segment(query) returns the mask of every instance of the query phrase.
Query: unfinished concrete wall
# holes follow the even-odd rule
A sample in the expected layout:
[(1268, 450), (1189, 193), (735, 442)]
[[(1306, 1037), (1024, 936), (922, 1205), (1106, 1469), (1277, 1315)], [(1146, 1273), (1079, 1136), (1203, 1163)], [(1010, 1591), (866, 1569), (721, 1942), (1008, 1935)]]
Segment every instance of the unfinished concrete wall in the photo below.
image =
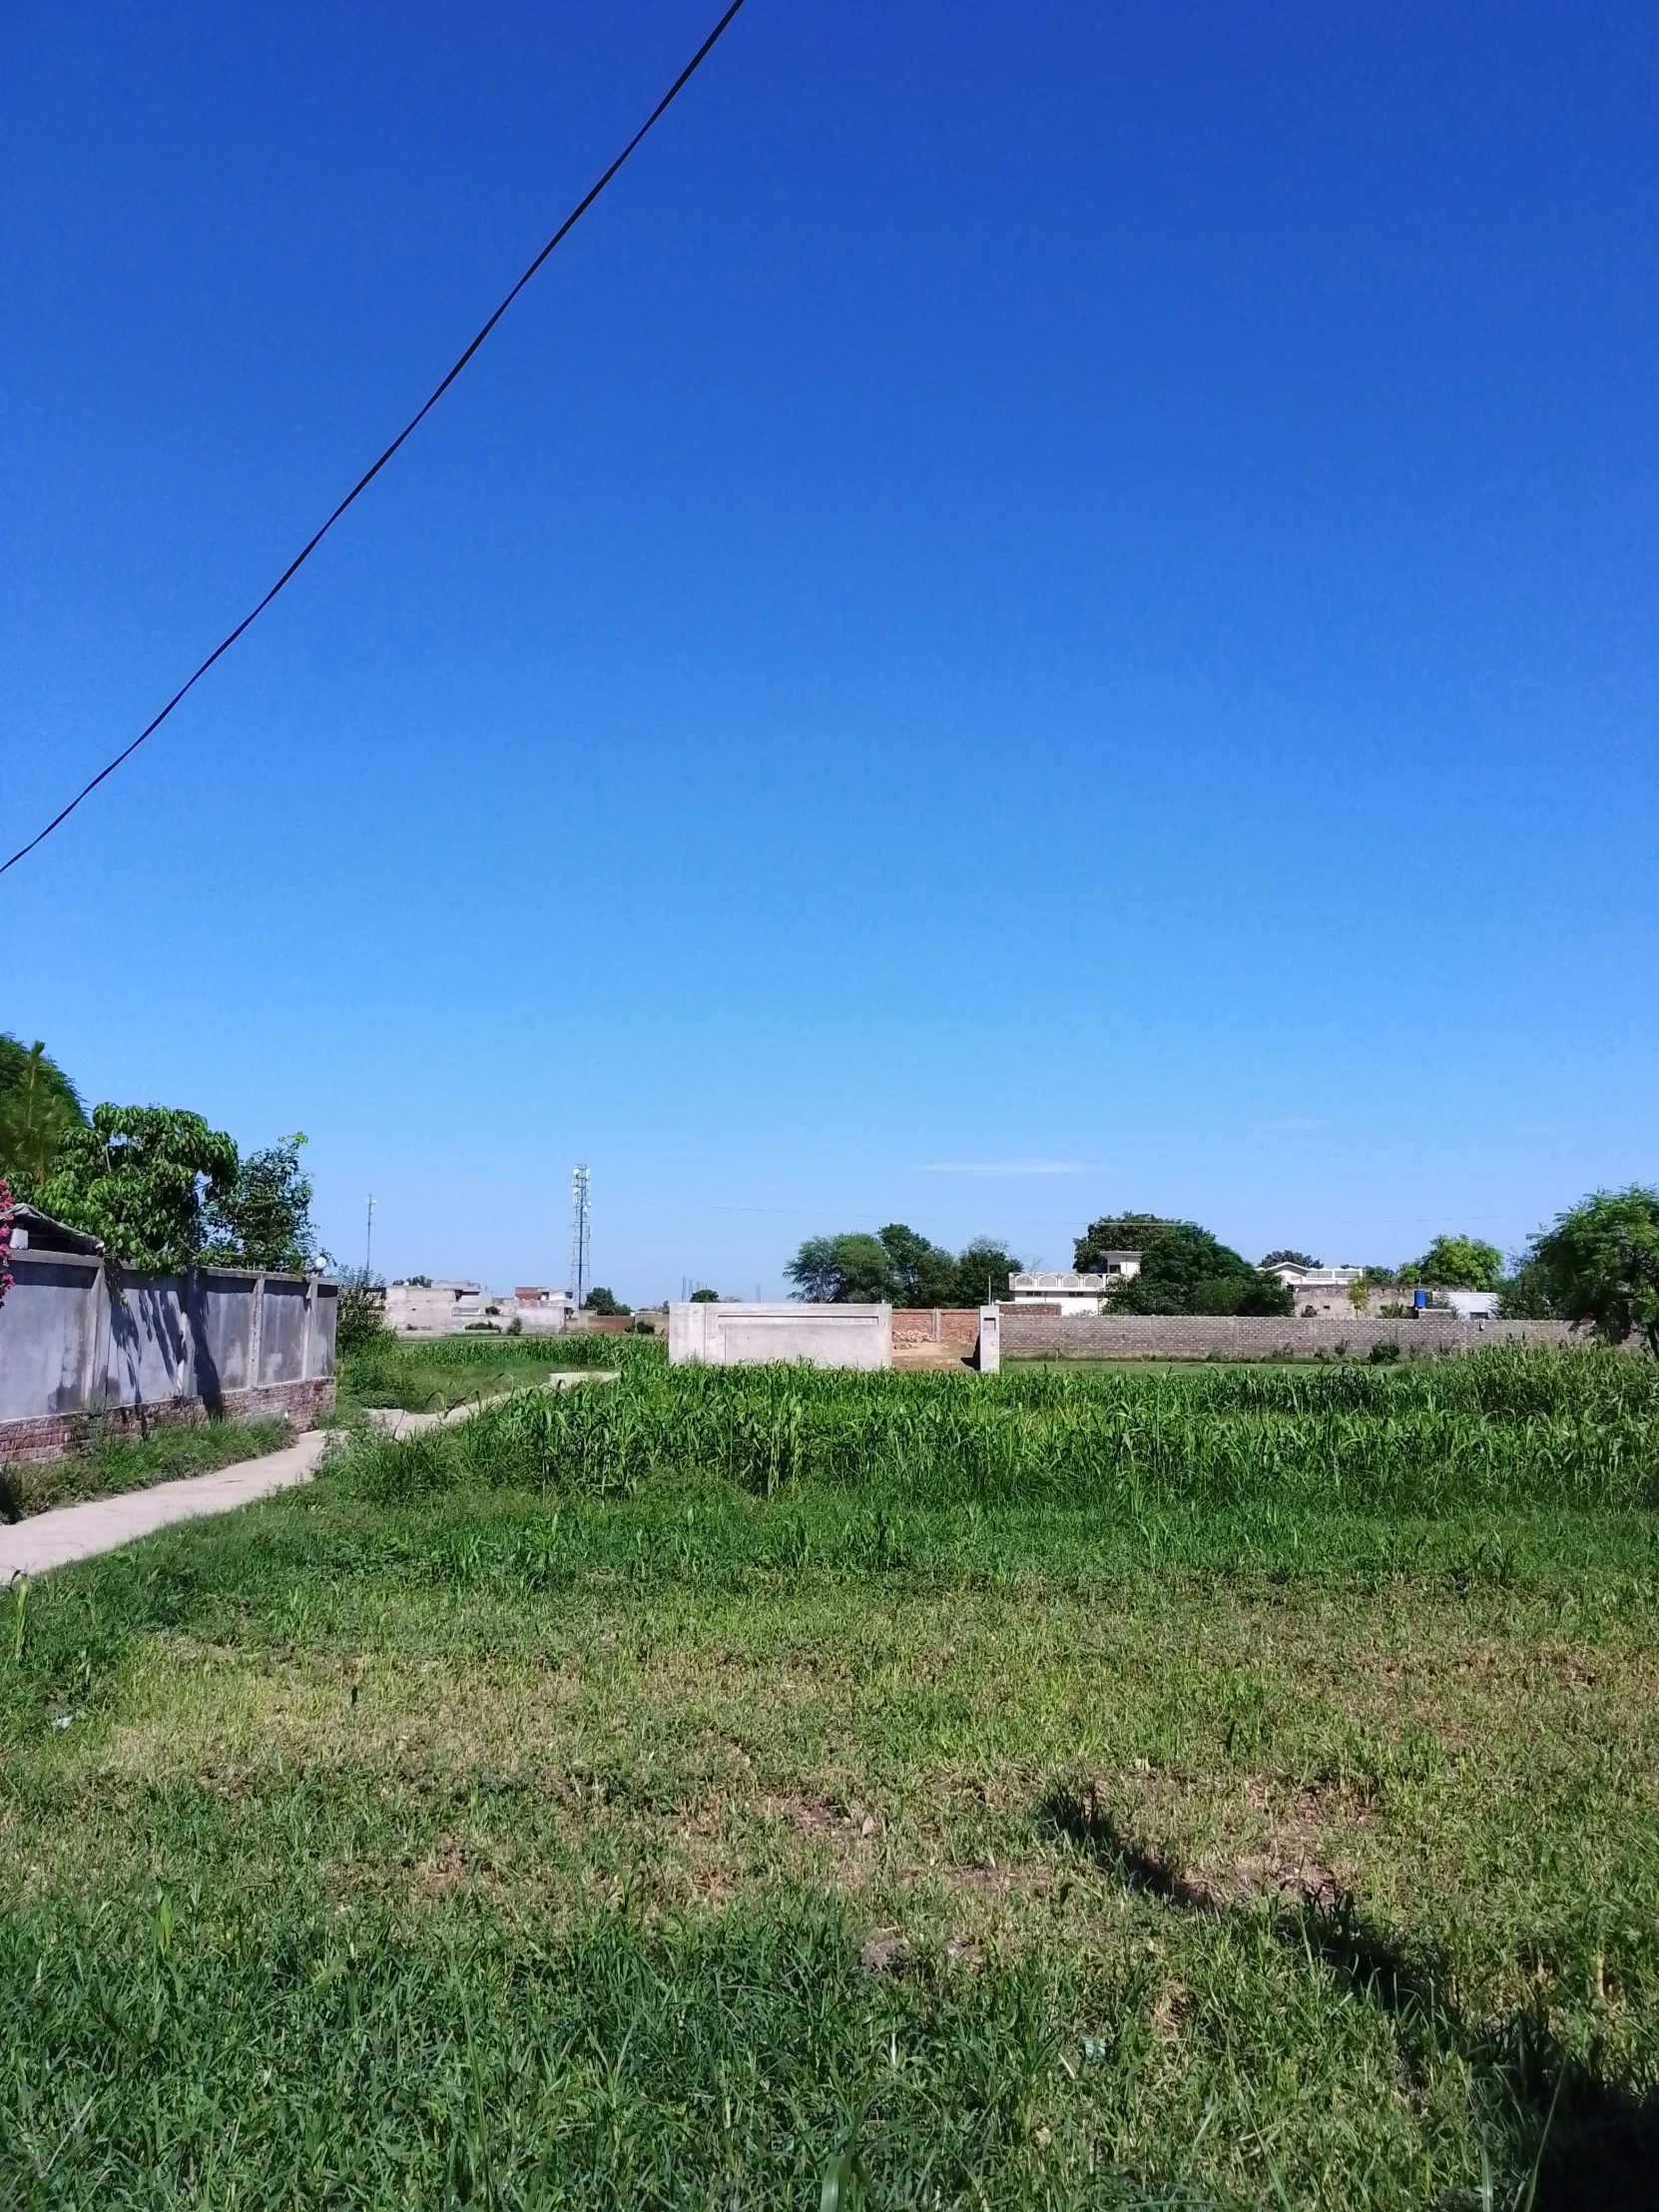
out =
[(95, 1419), (110, 1431), (146, 1427), (152, 1420), (279, 1411), (304, 1423), (332, 1399), (338, 1286), (327, 1280), (206, 1268), (178, 1278), (111, 1272), (98, 1257), (28, 1251), (13, 1254), (13, 1286), (0, 1305), (0, 1458), (51, 1456), (73, 1445)]
[(822, 1368), (886, 1369), (892, 1365), (892, 1309), (884, 1305), (844, 1305), (675, 1302), (669, 1306), (669, 1357), (671, 1364), (737, 1365), (806, 1362)]
[(487, 1301), (480, 1285), (472, 1281), (446, 1280), (427, 1284), (391, 1283), (385, 1290), (384, 1326), (395, 1333), (448, 1334), (463, 1332), (470, 1325), (484, 1321)]

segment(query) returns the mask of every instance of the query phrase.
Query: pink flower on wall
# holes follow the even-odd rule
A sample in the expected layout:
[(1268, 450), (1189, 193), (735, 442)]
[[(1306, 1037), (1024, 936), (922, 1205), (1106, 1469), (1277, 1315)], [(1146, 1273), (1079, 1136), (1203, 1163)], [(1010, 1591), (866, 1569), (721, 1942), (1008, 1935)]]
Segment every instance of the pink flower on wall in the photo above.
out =
[(13, 1202), (9, 1184), (0, 1176), (0, 1304), (12, 1286), (13, 1279), (9, 1269), (13, 1221)]

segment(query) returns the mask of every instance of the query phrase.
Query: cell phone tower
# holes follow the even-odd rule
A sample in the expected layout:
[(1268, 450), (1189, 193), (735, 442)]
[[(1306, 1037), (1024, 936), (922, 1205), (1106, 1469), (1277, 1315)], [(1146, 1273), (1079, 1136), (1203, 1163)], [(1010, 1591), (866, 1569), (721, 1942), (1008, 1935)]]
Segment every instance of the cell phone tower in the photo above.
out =
[(573, 1296), (577, 1310), (581, 1310), (588, 1286), (591, 1263), (590, 1183), (588, 1165), (579, 1163), (573, 1170), (572, 1181), (573, 1221), (571, 1271)]

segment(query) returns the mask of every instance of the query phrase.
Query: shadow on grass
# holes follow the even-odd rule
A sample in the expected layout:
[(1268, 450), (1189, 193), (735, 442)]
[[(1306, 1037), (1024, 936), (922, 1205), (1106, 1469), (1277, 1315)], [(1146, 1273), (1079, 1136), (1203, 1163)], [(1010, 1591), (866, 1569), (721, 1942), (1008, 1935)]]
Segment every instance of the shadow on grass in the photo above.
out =
[[(1276, 1908), (1273, 1925), (1279, 1939), (1314, 1958), (1356, 1997), (1384, 2009), (1426, 2057), (1432, 2048), (1455, 2050), (1484, 2088), (1494, 2122), (1506, 2135), (1517, 2165), (1537, 2179), (1513, 2200), (1514, 2212), (1659, 2212), (1659, 2091), (1638, 2095), (1593, 2073), (1563, 2049), (1540, 2007), (1526, 2007), (1488, 2025), (1467, 2022), (1447, 1994), (1451, 1979), (1441, 1958), (1418, 1954), (1367, 1921), (1348, 1896), (1330, 1904), (1310, 1902)], [(1039, 1830), (1115, 1875), (1127, 1889), (1182, 1910), (1222, 1920), (1257, 1909), (1220, 1900), (1161, 1853), (1129, 1837), (1091, 1788), (1058, 1787), (1050, 1791), (1035, 1811)]]

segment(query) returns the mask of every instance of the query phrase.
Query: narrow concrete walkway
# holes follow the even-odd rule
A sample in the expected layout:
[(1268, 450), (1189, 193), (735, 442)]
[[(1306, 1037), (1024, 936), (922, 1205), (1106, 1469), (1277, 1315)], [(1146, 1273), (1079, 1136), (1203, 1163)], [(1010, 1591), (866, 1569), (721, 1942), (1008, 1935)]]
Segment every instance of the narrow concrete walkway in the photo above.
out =
[(226, 1511), (310, 1478), (327, 1440), (327, 1431), (309, 1430), (282, 1449), (206, 1474), (180, 1478), (115, 1495), (57, 1508), (0, 1528), (0, 1586), (21, 1574), (36, 1576), (58, 1566), (110, 1551), (176, 1521)]
[[(218, 1470), (51, 1510), (0, 1528), (0, 1587), (22, 1573), (34, 1577), (59, 1566), (111, 1551), (176, 1521), (225, 1512), (310, 1478), (331, 1432), (310, 1429), (285, 1448)], [(394, 1408), (370, 1408), (368, 1418), (392, 1437), (404, 1437), (437, 1425), (460, 1421), (513, 1392), (503, 1392), (436, 1412), (411, 1412)], [(580, 1382), (616, 1381), (619, 1371), (561, 1371), (546, 1379), (542, 1386), (558, 1389)]]
[[(460, 1422), (487, 1406), (500, 1402), (517, 1392), (502, 1391), (483, 1398), (464, 1401), (439, 1412), (376, 1407), (367, 1409), (368, 1420), (394, 1438), (404, 1438), (435, 1426)], [(588, 1382), (616, 1382), (621, 1371), (573, 1370), (558, 1371), (544, 1379), (539, 1387), (556, 1390)]]

